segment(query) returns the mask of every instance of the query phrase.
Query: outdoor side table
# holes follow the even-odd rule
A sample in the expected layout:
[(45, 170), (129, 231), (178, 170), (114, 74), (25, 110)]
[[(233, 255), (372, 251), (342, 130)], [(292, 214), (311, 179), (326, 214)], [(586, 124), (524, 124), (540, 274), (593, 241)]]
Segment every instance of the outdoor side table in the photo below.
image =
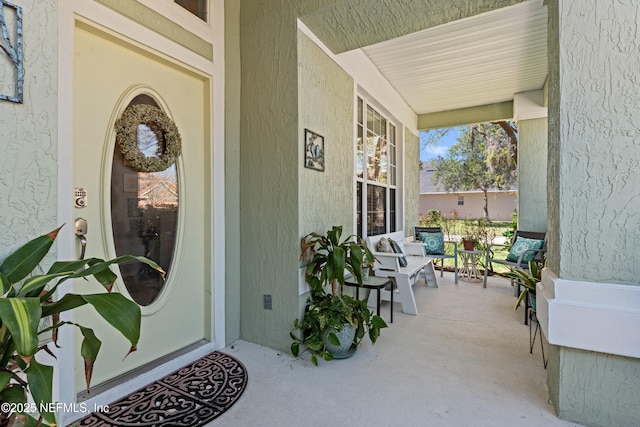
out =
[(387, 287), (390, 287), (390, 323), (393, 323), (393, 305), (394, 283), (394, 278), (370, 276), (367, 280), (363, 281), (363, 285), (359, 285), (356, 281), (345, 280), (345, 285), (357, 288), (356, 289), (356, 299), (359, 299), (359, 289), (362, 288), (369, 289), (377, 291), (377, 315), (380, 316), (381, 295), (380, 292)]
[(460, 254), (463, 265), (459, 273), (460, 278), (466, 278), (470, 280), (474, 279), (479, 280), (481, 279), (477, 270), (477, 266), (478, 257), (484, 252), (479, 250), (469, 250), (459, 249), (458, 252)]

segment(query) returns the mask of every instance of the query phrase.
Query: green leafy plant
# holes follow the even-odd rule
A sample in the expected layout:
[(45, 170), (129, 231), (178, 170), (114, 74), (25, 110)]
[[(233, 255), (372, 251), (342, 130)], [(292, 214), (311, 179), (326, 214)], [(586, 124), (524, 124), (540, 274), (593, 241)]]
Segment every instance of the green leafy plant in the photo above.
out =
[(478, 228), (474, 220), (465, 220), (462, 225), (462, 229), (461, 242), (464, 244), (465, 241), (474, 243), (472, 249), (474, 249), (480, 244)]
[(517, 221), (518, 217), (517, 211), (513, 211), (511, 215), (511, 221), (509, 224), (509, 228), (502, 233), (502, 235), (506, 238), (507, 242), (511, 242), (515, 233), (517, 229), (518, 223)]
[[(84, 361), (86, 383), (89, 388), (94, 363), (99, 352), (101, 343), (90, 328), (70, 322), (59, 322), (59, 314), (88, 304), (95, 309), (96, 313), (122, 334), (131, 344), (128, 354), (136, 350), (140, 334), (141, 313), (138, 305), (118, 293), (111, 291), (117, 277), (109, 268), (113, 264), (135, 261), (143, 262), (158, 271), (164, 276), (164, 271), (155, 263), (145, 258), (127, 255), (108, 260), (93, 258), (76, 261), (59, 261), (54, 263), (45, 274), (33, 275), (34, 271), (49, 251), (61, 227), (53, 231), (30, 241), (6, 257), (0, 266), (0, 401), (17, 408), (26, 407), (29, 394), (40, 414), (37, 421), (32, 414), (5, 412), (6, 404), (0, 414), (0, 425), (10, 425), (17, 415), (27, 425), (56, 425), (55, 414), (43, 408), (51, 407), (52, 399), (53, 366), (41, 364), (35, 356), (41, 350), (53, 355), (47, 344), (40, 344), (39, 336), (51, 332), (53, 344), (57, 346), (57, 329), (65, 324), (78, 327), (83, 337), (80, 353)], [(93, 276), (108, 292), (93, 294), (66, 294), (55, 301), (55, 293), (59, 286), (67, 280)], [(41, 326), (46, 318), (51, 319), (49, 327)]]
[(541, 277), (543, 265), (540, 261), (532, 260), (529, 263), (529, 270), (522, 270), (512, 266), (511, 271), (499, 274), (502, 276), (517, 282), (524, 287), (518, 298), (514, 307), (514, 312), (518, 308), (528, 292), (534, 299), (536, 294), (536, 284), (541, 281)]
[[(300, 343), (304, 345), (310, 350), (312, 363), (317, 366), (319, 356), (327, 361), (333, 360), (333, 356), (327, 349), (327, 343), (338, 346), (340, 342), (335, 332), (343, 329), (345, 323), (349, 324), (356, 329), (355, 336), (352, 344), (358, 346), (367, 331), (372, 343), (376, 342), (380, 334), (380, 329), (387, 327), (383, 319), (371, 312), (364, 300), (358, 300), (348, 295), (333, 295), (326, 293), (316, 296), (308, 301), (308, 306), (302, 320), (294, 319), (294, 329), (291, 333), (291, 337), (294, 341), (291, 346), (291, 351), (294, 356), (298, 356)], [(303, 338), (299, 338), (292, 332), (296, 330), (301, 330)]]
[(432, 209), (428, 211), (426, 217), (421, 218), (420, 221), (421, 224), (424, 224), (424, 226), (441, 226), (446, 219), (439, 210)]
[[(317, 365), (319, 356), (328, 361), (333, 359), (333, 355), (327, 350), (327, 342), (334, 345), (340, 344), (334, 331), (339, 331), (348, 323), (356, 329), (353, 344), (357, 346), (367, 332), (372, 342), (375, 343), (380, 334), (380, 329), (387, 326), (383, 319), (371, 312), (364, 301), (358, 300), (350, 296), (340, 294), (340, 288), (345, 282), (345, 272), (349, 272), (361, 286), (362, 282), (362, 265), (371, 264), (375, 261), (373, 255), (363, 240), (351, 235), (341, 242), (342, 226), (335, 226), (325, 234), (311, 233), (301, 239), (301, 260), (307, 262), (305, 278), (311, 289), (311, 295), (302, 320), (294, 319), (294, 329), (290, 333), (292, 340), (291, 351), (294, 356), (298, 356), (301, 343), (310, 349), (312, 364)], [(300, 332), (300, 337), (293, 332)], [(324, 290), (329, 286), (331, 291)]]
[(419, 221), (419, 225), (425, 227), (441, 227), (443, 232), (445, 236), (449, 236), (453, 233), (457, 219), (457, 211), (452, 211), (450, 220), (438, 210), (428, 210), (426, 216), (420, 215)]
[(484, 251), (496, 236), (495, 230), (485, 218), (477, 218), (479, 219), (467, 220), (464, 221), (462, 227), (462, 241), (467, 240), (473, 241), (474, 245), (474, 249), (476, 249)]

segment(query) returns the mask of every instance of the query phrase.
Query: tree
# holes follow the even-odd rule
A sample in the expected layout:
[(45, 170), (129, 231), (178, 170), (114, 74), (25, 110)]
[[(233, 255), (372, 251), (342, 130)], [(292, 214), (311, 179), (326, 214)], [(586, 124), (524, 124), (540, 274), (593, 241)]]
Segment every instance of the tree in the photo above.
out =
[[(488, 206), (488, 190), (493, 187), (504, 190), (512, 186), (517, 180), (517, 166), (515, 160), (514, 150), (517, 145), (512, 142), (517, 136), (515, 125), (508, 122), (501, 123), (484, 123), (471, 125), (461, 129), (457, 143), (452, 146), (445, 158), (439, 158), (435, 165), (434, 174), (432, 178), (434, 185), (449, 192), (455, 192), (479, 189), (483, 191), (484, 199), (484, 215), (487, 221), (490, 221)], [(509, 134), (505, 129), (510, 129)]]

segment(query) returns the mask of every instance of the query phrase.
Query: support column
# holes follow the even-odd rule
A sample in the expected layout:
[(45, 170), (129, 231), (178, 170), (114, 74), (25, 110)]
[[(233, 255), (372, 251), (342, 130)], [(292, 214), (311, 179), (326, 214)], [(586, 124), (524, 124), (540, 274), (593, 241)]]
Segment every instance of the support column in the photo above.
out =
[(548, 139), (547, 108), (543, 104), (543, 90), (528, 92), (515, 94), (513, 110), (518, 129), (518, 175), (518, 229), (532, 231), (547, 231), (547, 151)]
[(538, 285), (538, 315), (546, 337), (552, 345), (548, 370), (549, 391), (559, 417), (585, 425), (627, 426), (640, 424), (640, 338), (637, 332), (640, 327), (640, 287), (637, 254), (640, 247), (640, 187), (638, 138), (640, 130), (640, 59), (638, 55), (637, 18), (640, 14), (640, 4), (632, 1), (606, 2), (595, 0), (549, 0), (549, 55), (548, 260), (542, 283)]

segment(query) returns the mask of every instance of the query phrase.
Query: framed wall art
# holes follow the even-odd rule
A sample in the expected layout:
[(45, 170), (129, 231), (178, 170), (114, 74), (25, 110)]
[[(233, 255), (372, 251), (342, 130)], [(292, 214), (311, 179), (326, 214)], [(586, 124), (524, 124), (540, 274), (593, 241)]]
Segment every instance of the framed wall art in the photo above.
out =
[(305, 149), (304, 167), (320, 171), (324, 171), (325, 165), (324, 137), (308, 129), (305, 129), (304, 139)]
[(0, 100), (4, 100), (17, 103), (23, 103), (23, 85), (24, 79), (23, 56), (22, 21), (22, 8), (4, 0), (0, 0)]

